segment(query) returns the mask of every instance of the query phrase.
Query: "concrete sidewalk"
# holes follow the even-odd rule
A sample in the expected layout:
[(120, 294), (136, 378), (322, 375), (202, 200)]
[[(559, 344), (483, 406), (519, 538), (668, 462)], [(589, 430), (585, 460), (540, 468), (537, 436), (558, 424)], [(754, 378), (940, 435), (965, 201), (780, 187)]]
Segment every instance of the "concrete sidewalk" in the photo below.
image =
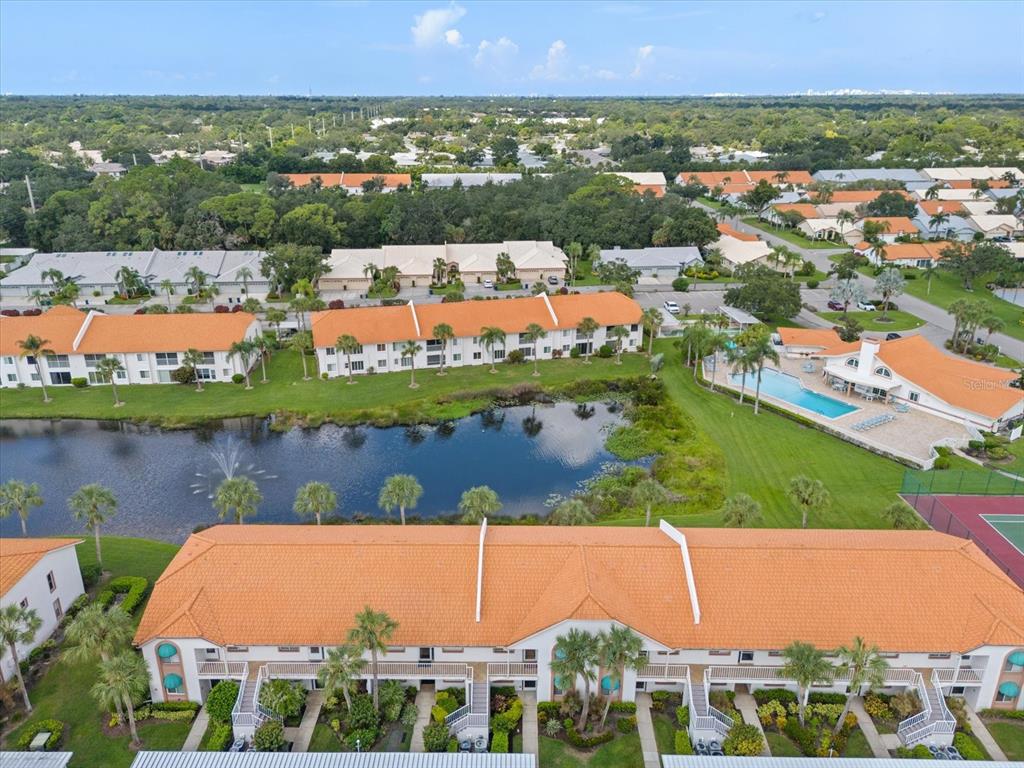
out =
[(195, 719), (184, 744), (180, 750), (184, 752), (196, 752), (207, 729), (209, 722), (209, 717), (204, 705), (199, 711)]
[(751, 694), (737, 692), (733, 703), (747, 724), (755, 726), (761, 734), (763, 742), (762, 756), (771, 757), (771, 753), (765, 738), (762, 725), (757, 714), (757, 705), (755, 700)]
[(289, 728), (285, 729), (286, 738), (292, 742), (292, 752), (307, 752), (312, 738), (313, 732), (321, 711), (323, 703), (323, 691), (315, 690), (308, 693), (306, 703), (306, 707), (299, 725), (295, 728)]
[(874, 725), (873, 721), (864, 708), (863, 697), (856, 696), (851, 698), (850, 711), (857, 717), (858, 723), (868, 742), (874, 757), (879, 759), (892, 757), (887, 747)]
[(993, 761), (1007, 761), (1007, 757), (998, 744), (991, 735), (984, 723), (972, 708), (966, 706), (966, 713), (974, 735), (982, 744), (990, 756)]
[(650, 709), (652, 700), (649, 693), (639, 693), (636, 697), (636, 710), (637, 728), (640, 740), (644, 764), (644, 768), (660, 768), (661, 764), (651, 717)]
[(523, 691), (519, 694), (523, 705), (522, 723), (523, 753), (539, 755), (539, 732), (536, 691)]
[(433, 686), (423, 686), (416, 696), (415, 702), (417, 709), (417, 719), (413, 729), (410, 744), (410, 752), (424, 752), (423, 732), (426, 726), (430, 724), (431, 718), (431, 710), (437, 698)]

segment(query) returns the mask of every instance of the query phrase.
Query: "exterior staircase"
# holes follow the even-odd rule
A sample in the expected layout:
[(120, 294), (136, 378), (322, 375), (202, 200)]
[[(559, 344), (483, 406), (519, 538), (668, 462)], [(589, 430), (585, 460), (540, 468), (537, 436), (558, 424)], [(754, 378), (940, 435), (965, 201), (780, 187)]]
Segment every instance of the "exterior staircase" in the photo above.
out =
[(923, 707), (923, 711), (906, 719), (900, 723), (897, 733), (903, 745), (909, 748), (921, 744), (940, 746), (947, 746), (951, 744), (956, 725), (955, 717), (948, 710), (940, 687), (937, 683), (937, 674), (932, 671), (930, 685), (921, 673), (916, 674), (915, 685)]
[(258, 726), (267, 720), (277, 717), (259, 705), (259, 692), (266, 675), (265, 667), (258, 668), (254, 665), (250, 665), (246, 678), (240, 682), (239, 692), (232, 711), (232, 722), (234, 737), (250, 739)]
[(720, 740), (726, 737), (733, 725), (732, 718), (709, 704), (708, 697), (710, 687), (708, 670), (704, 669), (702, 673), (696, 668), (690, 668), (693, 674), (699, 675), (698, 679), (694, 680), (692, 675), (687, 677), (687, 687), (690, 716), (689, 730), (691, 738), (694, 742), (698, 740)]
[(487, 738), (489, 730), (489, 681), (485, 665), (473, 667), (473, 680), (467, 682), (467, 704), (447, 716), (445, 723), (449, 728), (449, 732), (460, 741), (474, 741), (480, 737)]

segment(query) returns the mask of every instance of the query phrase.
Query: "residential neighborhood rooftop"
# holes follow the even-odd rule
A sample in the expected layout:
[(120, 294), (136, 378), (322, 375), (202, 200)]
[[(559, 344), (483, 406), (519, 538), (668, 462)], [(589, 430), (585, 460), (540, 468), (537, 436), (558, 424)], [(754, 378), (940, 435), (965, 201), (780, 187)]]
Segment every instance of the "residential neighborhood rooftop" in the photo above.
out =
[(2, 538), (0, 542), (0, 596), (5, 594), (48, 553), (54, 551), (78, 544), (82, 540), (65, 538)]

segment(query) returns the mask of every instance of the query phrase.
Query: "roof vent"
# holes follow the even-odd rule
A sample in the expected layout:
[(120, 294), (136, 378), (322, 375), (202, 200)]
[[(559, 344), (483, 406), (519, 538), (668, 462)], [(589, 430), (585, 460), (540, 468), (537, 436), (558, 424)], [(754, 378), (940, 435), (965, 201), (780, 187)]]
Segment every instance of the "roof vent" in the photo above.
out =
[(680, 546), (689, 596), (695, 625), (700, 625), (701, 614), (693, 571), (685, 535), (662, 519), (659, 524), (659, 529)]

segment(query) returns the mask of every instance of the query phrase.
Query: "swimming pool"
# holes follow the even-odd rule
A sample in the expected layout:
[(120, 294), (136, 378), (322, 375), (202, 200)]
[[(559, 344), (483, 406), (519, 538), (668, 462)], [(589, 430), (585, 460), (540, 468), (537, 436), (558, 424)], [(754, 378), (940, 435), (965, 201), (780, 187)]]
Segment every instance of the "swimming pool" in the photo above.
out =
[[(797, 378), (774, 369), (767, 368), (762, 371), (761, 392), (807, 410), (817, 413), (830, 419), (834, 419), (857, 410), (857, 407), (805, 388)], [(756, 377), (748, 374), (746, 382), (747, 391), (752, 393), (756, 385)], [(729, 379), (733, 386), (738, 388), (741, 384), (741, 374), (730, 374)]]

